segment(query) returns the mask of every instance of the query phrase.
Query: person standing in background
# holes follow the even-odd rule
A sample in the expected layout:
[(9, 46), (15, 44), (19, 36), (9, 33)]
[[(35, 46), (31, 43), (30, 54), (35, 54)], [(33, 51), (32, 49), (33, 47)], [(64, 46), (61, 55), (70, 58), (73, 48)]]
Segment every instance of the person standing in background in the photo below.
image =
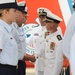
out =
[(16, 1), (14, 0), (0, 0), (0, 75), (17, 75), (16, 65), (18, 64), (18, 49), (17, 44), (12, 34), (12, 30), (11, 26), (12, 22), (15, 22), (16, 20), (17, 15), (17, 11), (18, 7)]

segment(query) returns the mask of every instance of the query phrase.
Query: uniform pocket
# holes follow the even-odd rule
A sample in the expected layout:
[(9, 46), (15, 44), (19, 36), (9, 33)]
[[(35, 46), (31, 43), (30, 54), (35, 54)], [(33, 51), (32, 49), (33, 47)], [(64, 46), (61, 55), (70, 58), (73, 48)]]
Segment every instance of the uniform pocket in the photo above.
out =
[(10, 39), (10, 43), (9, 41), (10, 45), (15, 46), (15, 42), (16, 43), (14, 39), (14, 38), (11, 37)]

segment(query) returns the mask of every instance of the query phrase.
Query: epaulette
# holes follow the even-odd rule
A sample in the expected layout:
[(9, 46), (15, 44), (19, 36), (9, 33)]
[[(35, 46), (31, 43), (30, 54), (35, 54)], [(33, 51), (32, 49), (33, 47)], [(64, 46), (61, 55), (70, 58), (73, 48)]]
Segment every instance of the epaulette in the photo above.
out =
[(56, 36), (59, 41), (62, 40), (62, 39), (61, 35), (58, 35)]

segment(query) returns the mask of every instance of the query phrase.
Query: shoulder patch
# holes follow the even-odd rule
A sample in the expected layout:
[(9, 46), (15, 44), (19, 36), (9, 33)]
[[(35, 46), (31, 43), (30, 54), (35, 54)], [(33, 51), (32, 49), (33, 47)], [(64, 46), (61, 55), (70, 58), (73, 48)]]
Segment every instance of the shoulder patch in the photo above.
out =
[(57, 38), (59, 41), (63, 39), (62, 38), (61, 35), (57, 35)]

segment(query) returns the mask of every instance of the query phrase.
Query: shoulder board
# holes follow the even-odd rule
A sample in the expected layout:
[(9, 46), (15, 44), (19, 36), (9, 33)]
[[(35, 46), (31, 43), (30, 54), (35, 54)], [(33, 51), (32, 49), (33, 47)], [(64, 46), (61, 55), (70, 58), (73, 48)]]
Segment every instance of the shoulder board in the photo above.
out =
[(62, 39), (61, 35), (58, 35), (56, 36), (59, 41), (62, 40)]

